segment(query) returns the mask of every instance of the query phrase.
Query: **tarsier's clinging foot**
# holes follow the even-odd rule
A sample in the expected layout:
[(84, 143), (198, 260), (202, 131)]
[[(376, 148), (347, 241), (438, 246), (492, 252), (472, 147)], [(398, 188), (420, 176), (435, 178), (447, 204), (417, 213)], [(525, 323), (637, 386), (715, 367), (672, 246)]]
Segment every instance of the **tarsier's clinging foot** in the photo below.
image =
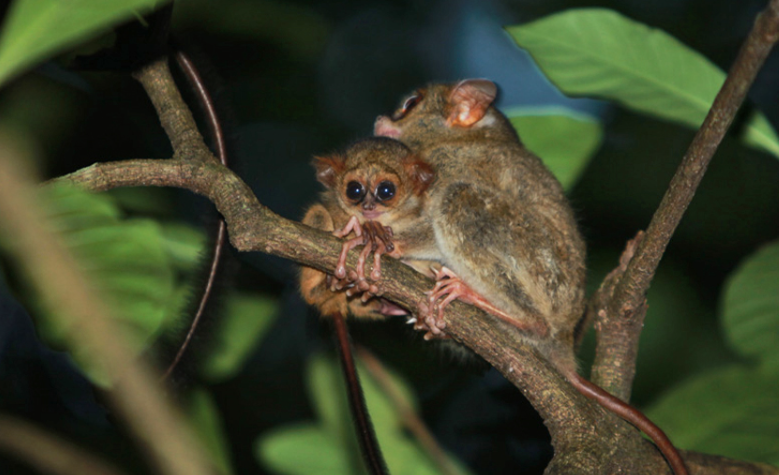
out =
[(466, 284), (450, 269), (444, 266), (439, 269), (431, 267), (436, 279), (436, 283), (432, 290), (427, 292), (428, 298), (426, 303), (420, 306), (420, 316), (414, 325), (414, 329), (426, 331), (425, 339), (438, 338), (447, 338), (443, 331), (446, 326), (444, 319), (444, 310), (452, 301), (457, 300), (473, 305), (524, 331), (532, 332), (540, 336), (546, 335), (549, 331), (548, 326), (541, 320), (523, 322), (509, 315), (495, 306), (485, 298)]
[[(382, 295), (379, 287), (374, 283), (369, 283), (366, 278), (365, 267), (369, 254), (373, 252), (373, 268), (370, 274), (370, 279), (374, 282), (381, 280), (381, 256), (395, 250), (392, 241), (392, 229), (375, 221), (367, 221), (361, 224), (356, 217), (352, 216), (342, 230), (335, 231), (334, 235), (342, 238), (352, 233), (357, 236), (344, 242), (334, 273), (335, 277), (331, 279), (330, 286), (331, 290), (336, 291), (346, 289), (346, 294), (350, 297), (362, 293), (361, 301), (366, 301), (372, 297)], [(346, 259), (348, 252), (360, 245), (364, 246), (358, 258), (358, 262), (355, 270), (347, 272), (346, 267)]]

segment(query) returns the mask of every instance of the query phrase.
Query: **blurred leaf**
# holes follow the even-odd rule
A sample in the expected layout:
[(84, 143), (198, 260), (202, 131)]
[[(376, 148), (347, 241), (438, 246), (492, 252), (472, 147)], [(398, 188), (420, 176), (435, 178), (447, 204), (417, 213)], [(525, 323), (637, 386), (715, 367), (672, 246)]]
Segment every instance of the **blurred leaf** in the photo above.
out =
[(779, 465), (779, 411), (777, 407), (777, 396), (779, 392), (779, 374), (733, 365), (706, 374), (694, 379), (670, 392), (645, 412), (654, 422), (664, 429), (677, 447), (687, 450), (693, 450), (740, 459)]
[(756, 357), (775, 363), (779, 362), (779, 241), (775, 241), (759, 250), (747, 258), (739, 266), (729, 277), (725, 285), (724, 296), (722, 304), (722, 322), (728, 342), (741, 354), (750, 357)]
[(170, 190), (165, 188), (145, 187), (125, 187), (123, 188), (117, 188), (106, 191), (107, 194), (111, 196), (118, 206), (129, 213), (134, 213), (158, 216), (168, 216), (176, 212), (173, 208)]
[(230, 294), (226, 301), (223, 319), (218, 328), (215, 337), (214, 349), (203, 364), (202, 373), (204, 377), (213, 382), (221, 381), (230, 378), (240, 371), (244, 362), (262, 338), (272, 322), (278, 307), (276, 300), (251, 294), (236, 293)]
[(36, 63), (41, 62), (65, 49), (133, 16), (148, 12), (166, 2), (158, 0), (70, 0), (66, 2), (55, 0), (16, 0), (10, 7), (4, 23), (0, 31), (0, 86), (11, 77)]
[(234, 473), (231, 467), (228, 440), (224, 432), (217, 406), (209, 393), (202, 389), (191, 391), (189, 395), (187, 411), (190, 420), (210, 456), (209, 458), (219, 474), (228, 475)]
[[(257, 442), (257, 455), (269, 466), (284, 474), (365, 474), (347, 404), (344, 384), (339, 365), (334, 359), (326, 359), (320, 355), (312, 358), (308, 371), (308, 388), (321, 424), (315, 427), (308, 425), (279, 430), (266, 436)], [(427, 454), (405, 431), (392, 403), (367, 373), (357, 364), (368, 407), (381, 448), (391, 473), (422, 475), (439, 473)], [(403, 396), (414, 406), (412, 394), (408, 387), (397, 378), (391, 375), (391, 384), (395, 385)], [(452, 459), (458, 473), (468, 473)], [(320, 464), (319, 459), (322, 449), (329, 453)]]
[(529, 150), (538, 155), (567, 190), (573, 186), (597, 150), (602, 140), (603, 132), (599, 122), (588, 116), (563, 107), (541, 108), (522, 107), (508, 110), (506, 114), (517, 131), (521, 140)]
[[(666, 33), (631, 20), (609, 9), (571, 9), (522, 26), (506, 27), (509, 33), (520, 46), (529, 52), (549, 79), (566, 95), (595, 96), (613, 100), (635, 110), (696, 128), (700, 126), (725, 78), (725, 73), (701, 55)], [(744, 141), (779, 157), (779, 138), (763, 115), (757, 113), (744, 126)]]
[(293, 426), (289, 426), (270, 432), (255, 443), (255, 453), (258, 459), (263, 461), (264, 465), (274, 473), (289, 475), (315, 475), (346, 474), (353, 473), (345, 452), (338, 441), (318, 426), (311, 424), (300, 424)]
[(178, 222), (162, 224), (162, 230), (165, 248), (175, 268), (182, 271), (191, 272), (195, 270), (201, 262), (205, 251), (206, 239), (203, 232), (189, 225)]
[[(52, 227), (60, 233), (66, 245), (73, 253), (97, 291), (111, 307), (132, 348), (137, 352), (142, 351), (160, 331), (173, 290), (173, 273), (166, 253), (160, 228), (153, 222), (146, 220), (119, 220), (120, 212), (107, 197), (89, 193), (65, 184), (52, 184), (41, 189), (41, 197)], [(40, 310), (39, 329), (48, 342), (57, 346), (64, 346), (64, 322), (55, 315), (46, 314), (44, 310)], [(79, 353), (73, 355), (91, 378), (106, 382), (96, 367), (97, 362), (88, 360), (85, 354)]]

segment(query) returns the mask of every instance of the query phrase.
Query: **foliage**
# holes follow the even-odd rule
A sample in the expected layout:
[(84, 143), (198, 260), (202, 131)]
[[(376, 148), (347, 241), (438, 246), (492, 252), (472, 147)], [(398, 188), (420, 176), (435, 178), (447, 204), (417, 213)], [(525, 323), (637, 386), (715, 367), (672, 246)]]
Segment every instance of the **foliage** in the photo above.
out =
[(104, 31), (109, 27), (117, 24), (133, 16), (144, 14), (167, 2), (158, 0), (124, 0), (120, 1), (82, 0), (63, 2), (55, 0), (15, 0), (0, 30), (0, 86), (27, 68)]
[[(598, 121), (586, 115), (564, 108), (532, 108), (527, 107), (510, 109), (506, 113), (525, 146), (542, 159), (547, 166), (566, 189), (571, 189), (585, 169), (587, 164), (597, 151), (603, 136), (602, 128)], [(566, 137), (561, 141), (559, 137)]]
[[(319, 355), (310, 359), (307, 375), (309, 394), (316, 408), (317, 422), (286, 426), (271, 432), (256, 442), (256, 452), (259, 459), (274, 472), (294, 475), (339, 474), (365, 474), (361, 459), (357, 455), (357, 445), (347, 405), (344, 384), (337, 361)], [(409, 437), (392, 402), (358, 363), (358, 368), (368, 408), (381, 446), (391, 473), (414, 474), (432, 474), (439, 473), (420, 445)], [(412, 392), (397, 376), (391, 376), (390, 383), (398, 389), (406, 401), (413, 401)], [(458, 472), (464, 474), (465, 470), (459, 467)]]
[[(54, 184), (42, 188), (41, 199), (52, 229), (57, 232), (76, 257), (92, 283), (113, 309), (120, 327), (125, 330), (128, 341), (138, 354), (146, 349), (163, 328), (165, 320), (177, 307), (174, 297), (174, 275), (170, 260), (166, 254), (161, 228), (156, 222), (146, 219), (121, 220), (121, 211), (105, 196), (91, 194), (65, 184)], [(37, 309), (39, 330), (49, 343), (56, 347), (68, 346), (69, 342), (64, 340), (66, 321), (56, 315), (49, 315), (42, 307)], [(99, 361), (79, 348), (73, 348), (75, 358), (96, 383), (107, 384), (109, 379), (100, 370)]]
[(690, 379), (667, 394), (651, 408), (649, 415), (672, 435), (676, 443), (688, 449), (725, 455), (733, 458), (759, 461), (779, 465), (779, 414), (776, 410), (776, 395), (779, 391), (779, 347), (776, 343), (779, 336), (779, 300), (777, 290), (779, 267), (779, 242), (774, 242), (751, 255), (731, 275), (725, 289), (720, 317), (726, 337), (735, 350), (752, 361), (748, 363), (730, 365)]
[[(611, 10), (593, 8), (589, 9), (572, 9), (525, 25), (508, 27), (507, 30), (517, 43), (531, 54), (548, 78), (565, 94), (602, 98), (616, 101), (629, 108), (696, 128), (700, 126), (725, 78), (725, 73), (699, 54), (664, 32), (630, 20)], [(756, 113), (744, 128), (744, 140), (779, 157), (779, 139), (764, 116)]]

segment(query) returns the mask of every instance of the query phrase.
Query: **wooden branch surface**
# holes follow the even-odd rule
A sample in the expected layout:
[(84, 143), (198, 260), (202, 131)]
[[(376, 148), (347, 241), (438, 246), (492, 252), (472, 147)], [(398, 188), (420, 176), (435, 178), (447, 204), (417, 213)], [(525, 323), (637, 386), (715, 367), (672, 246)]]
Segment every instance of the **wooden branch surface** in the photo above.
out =
[(596, 357), (592, 373), (594, 382), (623, 400), (629, 400), (635, 369), (638, 341), (646, 309), (646, 294), (668, 243), (693, 197), (712, 158), (735, 116), (763, 63), (779, 37), (779, 0), (771, 0), (770, 4), (757, 18), (708, 114), (686, 153), (632, 258), (624, 269), (617, 268), (611, 280), (603, 283), (596, 298), (597, 304), (591, 307), (598, 334)]

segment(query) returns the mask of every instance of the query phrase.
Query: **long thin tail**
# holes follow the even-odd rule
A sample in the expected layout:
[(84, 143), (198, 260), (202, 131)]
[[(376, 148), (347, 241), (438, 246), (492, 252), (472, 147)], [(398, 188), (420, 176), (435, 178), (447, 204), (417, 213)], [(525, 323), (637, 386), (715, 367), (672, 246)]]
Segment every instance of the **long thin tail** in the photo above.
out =
[(336, 311), (331, 317), (342, 368), (347, 385), (349, 404), (362, 453), (368, 470), (373, 475), (388, 475), (389, 473), (378, 442), (367, 408), (353, 357), (352, 346), (344, 317)]
[(640, 411), (577, 374), (573, 373), (570, 377), (571, 383), (585, 396), (596, 401), (602, 406), (632, 424), (652, 439), (665, 458), (675, 475), (688, 475), (688, 471), (684, 461), (675, 447), (663, 431), (643, 414)]
[[(222, 257), (226, 243), (226, 224), (220, 215), (216, 232), (212, 245), (210, 266), (205, 284), (200, 295), (200, 300), (196, 311), (184, 340), (162, 377), (162, 381), (169, 378), (183, 357), (190, 343), (211, 299), (216, 281), (223, 261)], [(227, 149), (223, 130), (212, 98), (205, 86), (204, 82), (190, 58), (180, 50), (175, 53), (175, 60), (194, 91), (198, 101), (206, 116), (206, 120), (216, 153), (222, 165), (228, 166)]]

